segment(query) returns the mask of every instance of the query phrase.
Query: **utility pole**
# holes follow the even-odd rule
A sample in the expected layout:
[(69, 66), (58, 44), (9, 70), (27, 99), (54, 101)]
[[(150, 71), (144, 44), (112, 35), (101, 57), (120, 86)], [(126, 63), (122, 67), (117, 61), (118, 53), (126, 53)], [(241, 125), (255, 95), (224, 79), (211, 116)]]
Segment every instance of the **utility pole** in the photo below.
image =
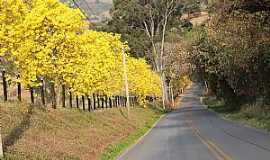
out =
[(123, 70), (124, 78), (125, 87), (125, 91), (127, 100), (127, 116), (129, 117), (130, 108), (129, 93), (128, 78), (127, 74), (126, 59), (125, 49), (123, 49), (122, 52)]
[(1, 160), (4, 156), (3, 151), (2, 136), (1, 130), (2, 126), (1, 122), (0, 121), (0, 158)]
[[(2, 123), (0, 120), (0, 159), (4, 158), (3, 149), (2, 134), (1, 130), (2, 128)], [(5, 71), (3, 69), (2, 73), (3, 83), (3, 87), (5, 100), (7, 100), (7, 96), (6, 83), (5, 75)]]

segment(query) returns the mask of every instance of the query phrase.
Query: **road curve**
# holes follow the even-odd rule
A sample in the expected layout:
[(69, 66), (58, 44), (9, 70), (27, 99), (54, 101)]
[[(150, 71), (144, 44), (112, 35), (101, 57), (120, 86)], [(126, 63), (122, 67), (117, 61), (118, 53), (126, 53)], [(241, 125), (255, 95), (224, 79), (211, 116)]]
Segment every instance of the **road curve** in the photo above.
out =
[(222, 119), (214, 113), (207, 110), (200, 102), (200, 98), (201, 88), (197, 85), (193, 85), (183, 96), (181, 108), (167, 115), (163, 118), (160, 121), (141, 141), (118, 158), (118, 160), (270, 160), (270, 134), (259, 130), (243, 126), (239, 124), (227, 121)]

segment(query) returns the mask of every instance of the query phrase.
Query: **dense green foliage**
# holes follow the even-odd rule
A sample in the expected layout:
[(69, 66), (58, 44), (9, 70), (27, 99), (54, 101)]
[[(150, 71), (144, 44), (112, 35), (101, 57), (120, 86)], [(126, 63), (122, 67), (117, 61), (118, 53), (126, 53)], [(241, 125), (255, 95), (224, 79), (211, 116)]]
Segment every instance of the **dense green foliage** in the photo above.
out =
[(270, 6), (269, 1), (261, 1), (261, 3), (255, 0), (249, 1), (228, 1), (226, 4), (217, 2), (213, 5), (215, 10), (212, 13), (209, 24), (205, 27), (196, 28), (187, 34), (187, 39), (189, 40), (188, 49), (191, 54), (190, 60), (196, 67), (196, 71), (207, 81), (210, 88), (218, 97), (222, 97), (228, 102), (252, 102), (261, 99), (265, 103), (269, 103), (270, 89), (270, 20)]
[[(161, 37), (161, 33), (163, 28), (162, 24), (164, 20), (163, 14), (165, 13), (167, 3), (170, 1), (163, 0), (159, 1), (155, 0), (148, 1), (142, 0), (114, 0), (114, 7), (111, 12), (113, 18), (109, 22), (105, 30), (121, 34), (123, 40), (128, 41), (131, 49), (131, 54), (136, 57), (147, 56), (148, 52), (152, 52), (151, 40), (148, 36), (146, 32), (145, 24), (150, 26), (150, 22), (154, 24), (153, 33), (155, 42), (160, 42)], [(171, 2), (176, 6), (168, 21), (170, 26), (168, 28), (172, 27), (176, 21), (175, 18), (181, 15), (183, 4), (179, 1), (175, 0)]]

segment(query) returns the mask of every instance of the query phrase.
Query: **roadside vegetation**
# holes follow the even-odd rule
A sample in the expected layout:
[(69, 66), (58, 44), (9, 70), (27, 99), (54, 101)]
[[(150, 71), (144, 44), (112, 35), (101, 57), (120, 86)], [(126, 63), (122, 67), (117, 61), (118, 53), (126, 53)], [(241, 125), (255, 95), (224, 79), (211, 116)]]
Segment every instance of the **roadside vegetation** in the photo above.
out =
[(227, 118), (269, 130), (270, 124), (270, 75), (270, 19), (270, 2), (266, 0), (259, 1), (255, 0), (245, 1), (246, 0), (226, 1), (215, 0), (208, 4), (207, 10), (209, 14), (209, 21), (204, 25), (193, 27), (185, 34), (185, 47), (189, 55), (190, 63), (194, 66), (193, 70), (198, 79), (204, 82), (205, 88), (206, 104), (215, 111), (221, 113)]
[[(62, 160), (89, 160), (102, 159), (113, 159), (128, 146), (133, 143), (149, 129), (150, 129), (154, 122), (156, 122), (164, 112), (153, 106), (148, 106), (145, 108), (138, 106), (131, 109), (131, 113), (128, 120), (126, 113), (120, 109), (115, 108), (101, 111), (90, 112), (84, 112), (77, 109), (59, 109), (55, 110), (51, 109), (47, 109), (37, 106), (30, 106), (27, 104), (9, 101), (11, 102), (1, 103), (1, 120), (2, 124), (6, 124), (2, 128), (5, 151), (5, 160), (49, 160), (53, 159)], [(106, 154), (102, 155), (106, 150)]]
[(145, 125), (139, 128), (134, 132), (128, 136), (124, 138), (118, 142), (109, 146), (102, 155), (101, 158), (101, 160), (113, 160), (117, 158), (119, 156), (125, 151), (134, 144), (151, 129), (152, 129), (153, 125), (162, 117), (162, 115), (166, 113), (161, 107), (157, 107), (150, 103), (148, 107), (154, 112), (156, 116), (148, 117), (148, 121), (145, 124)]
[(218, 100), (214, 98), (213, 98), (208, 97), (204, 99), (204, 103), (208, 106), (209, 109), (216, 112), (222, 116), (223, 118), (241, 123), (241, 124), (246, 125), (265, 130), (270, 131), (270, 112), (269, 108), (261, 107), (262, 105), (257, 103), (255, 104), (246, 104), (240, 107), (242, 108), (238, 110), (233, 110), (228, 107), (225, 103), (224, 100)]

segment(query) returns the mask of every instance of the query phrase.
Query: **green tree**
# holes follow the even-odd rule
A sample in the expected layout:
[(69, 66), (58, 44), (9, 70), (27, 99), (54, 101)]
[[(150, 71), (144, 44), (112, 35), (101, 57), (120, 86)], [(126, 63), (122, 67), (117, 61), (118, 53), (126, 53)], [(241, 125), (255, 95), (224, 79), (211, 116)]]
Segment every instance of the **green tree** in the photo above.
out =
[[(172, 27), (173, 22), (176, 18), (181, 16), (182, 6), (181, 1), (175, 0), (152, 0), (148, 1), (140, 0), (114, 0), (114, 7), (112, 11), (112, 20), (108, 23), (110, 31), (121, 33), (123, 39), (129, 42), (133, 55), (137, 57), (140, 56), (146, 56), (151, 63), (154, 69), (160, 73), (162, 83), (163, 93), (163, 104), (165, 104), (165, 100), (167, 99), (165, 79), (164, 66), (164, 51), (165, 39), (167, 31)], [(160, 45), (156, 44), (160, 43)]]
[(270, 4), (265, 1), (262, 1), (263, 6), (254, 0), (246, 2), (242, 1), (231, 2), (222, 7), (223, 2), (217, 3), (216, 11), (215, 11), (208, 26), (200, 29), (193, 29), (188, 36), (191, 41), (189, 50), (192, 54), (191, 55), (192, 63), (196, 66), (198, 71), (202, 74), (203, 78), (208, 81), (208, 83), (212, 90), (219, 96), (224, 98), (229, 102), (241, 100), (243, 102), (254, 101), (258, 98), (263, 98), (267, 104), (269, 101), (269, 96), (270, 90), (269, 83), (270, 79), (269, 78), (270, 70), (269, 66), (270, 28), (269, 17), (270, 13), (268, 9)]

